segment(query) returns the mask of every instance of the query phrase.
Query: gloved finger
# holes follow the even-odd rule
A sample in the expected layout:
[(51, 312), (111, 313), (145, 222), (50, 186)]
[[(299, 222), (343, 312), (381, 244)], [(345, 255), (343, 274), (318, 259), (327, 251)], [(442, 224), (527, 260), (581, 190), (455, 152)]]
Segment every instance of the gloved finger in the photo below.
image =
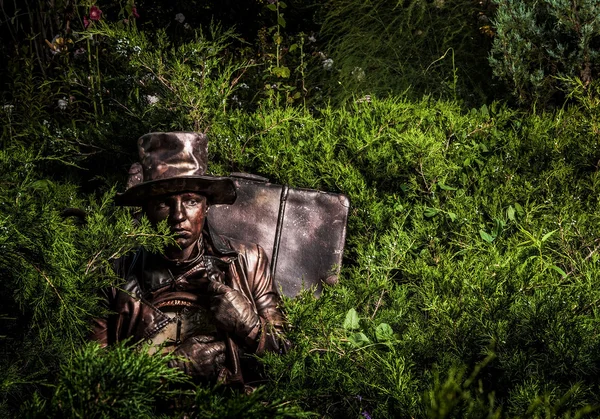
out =
[(209, 283), (207, 289), (208, 292), (214, 294), (224, 294), (230, 291), (231, 291), (232, 288), (226, 285), (216, 281), (209, 281)]
[(210, 348), (210, 350), (214, 353), (224, 353), (226, 350), (226, 345), (224, 341), (217, 341), (209, 344)]

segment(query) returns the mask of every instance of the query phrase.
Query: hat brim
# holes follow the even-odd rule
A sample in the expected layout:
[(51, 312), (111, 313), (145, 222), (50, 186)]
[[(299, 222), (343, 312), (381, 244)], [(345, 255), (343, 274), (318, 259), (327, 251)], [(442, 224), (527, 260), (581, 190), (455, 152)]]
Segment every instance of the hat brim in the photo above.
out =
[(115, 197), (115, 204), (121, 206), (142, 206), (150, 198), (162, 196), (176, 193), (191, 192), (197, 193), (206, 197), (208, 205), (221, 204), (233, 204), (237, 196), (234, 182), (229, 177), (195, 176), (183, 176), (144, 182), (131, 187), (123, 193), (117, 193)]

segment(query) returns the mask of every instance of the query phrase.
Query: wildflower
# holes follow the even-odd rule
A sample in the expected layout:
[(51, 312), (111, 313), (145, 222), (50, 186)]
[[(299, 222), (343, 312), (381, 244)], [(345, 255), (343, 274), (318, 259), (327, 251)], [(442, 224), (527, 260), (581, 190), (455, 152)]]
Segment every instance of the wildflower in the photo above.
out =
[(184, 25), (184, 27), (186, 30), (190, 30), (191, 29), (191, 25), (190, 24), (186, 22)]
[(66, 110), (66, 109), (68, 105), (68, 101), (63, 98), (64, 99), (59, 99), (57, 104), (59, 109), (62, 111)]
[(185, 20), (185, 16), (181, 13), (177, 13), (175, 17), (175, 20), (179, 22), (179, 23), (183, 23)]
[(81, 47), (74, 51), (74, 57), (77, 58), (81, 58), (85, 53), (86, 52), (84, 48), (82, 47)]
[(99, 21), (101, 18), (102, 11), (96, 6), (94, 4), (90, 9), (89, 16), (90, 20), (97, 21)]
[(311, 43), (312, 43), (316, 42), (316, 38), (315, 36), (311, 34), (308, 38), (308, 42)]
[(145, 98), (148, 104), (150, 105), (154, 105), (159, 102), (159, 98), (155, 95), (146, 95)]
[(7, 113), (11, 113), (14, 108), (14, 105), (10, 104), (5, 104), (3, 107), (3, 108)]
[(135, 5), (133, 5), (131, 13), (132, 13), (133, 17), (137, 19), (137, 18), (141, 17), (140, 16), (137, 11), (137, 9)]
[(231, 99), (233, 103), (239, 107), (243, 106), (241, 101), (237, 95), (233, 95)]
[(323, 64), (323, 68), (328, 71), (332, 69), (333, 67), (333, 60), (330, 58), (328, 58), (324, 60), (322, 64)]
[(249, 89), (249, 87), (246, 83), (242, 83), (238, 86), (242, 89)]
[(356, 103), (371, 103), (371, 95), (368, 95), (368, 94), (363, 97), (357, 100), (356, 99)]
[(84, 29), (87, 29), (89, 27), (90, 23), (90, 22), (87, 17), (88, 16), (84, 16), (83, 19)]
[(367, 411), (364, 411), (361, 413), (364, 418), (367, 419), (372, 419), (370, 415)]
[(355, 67), (352, 72), (352, 74), (359, 82), (364, 80), (365, 76), (365, 71), (360, 67)]

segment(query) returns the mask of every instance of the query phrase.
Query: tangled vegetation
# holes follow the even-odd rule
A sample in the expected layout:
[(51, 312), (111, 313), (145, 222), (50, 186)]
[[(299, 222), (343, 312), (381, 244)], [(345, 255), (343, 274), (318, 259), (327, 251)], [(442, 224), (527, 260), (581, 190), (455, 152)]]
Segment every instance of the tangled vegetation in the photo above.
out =
[[(493, 26), (495, 9), (472, 4), (466, 16), (457, 1), (389, 5), (372, 1), (387, 29), (403, 28), (386, 46), (399, 52), (404, 41), (412, 39), (412, 55), (418, 51), (416, 28), (401, 26), (418, 20), (430, 32), (446, 18), (470, 23), (441, 33), (414, 68), (408, 58), (392, 84), (376, 74), (392, 74), (393, 61), (374, 46), (371, 55), (353, 55), (360, 38), (374, 44), (377, 36), (358, 36), (374, 28), (357, 26), (344, 40), (336, 16), (350, 16), (352, 1), (251, 3), (257, 21), (233, 30), (217, 5), (180, 10), (154, 1), (111, 3), (64, 0), (47, 10), (27, 0), (29, 27), (46, 38), (25, 38), (27, 23), (19, 13), (5, 30), (14, 40), (1, 50), (10, 59), (2, 69), (0, 180), (0, 417), (255, 417), (473, 417), (595, 417), (600, 405), (600, 281), (600, 117), (594, 71), (585, 81), (556, 88), (552, 96), (530, 93), (540, 101), (519, 107), (483, 82), (490, 69), (469, 70), (469, 63), (481, 67), (502, 30)], [(103, 286), (119, 283), (108, 262), (140, 245), (158, 249), (171, 239), (163, 225), (156, 229), (111, 204), (116, 191), (123, 190), (128, 166), (135, 158), (135, 140), (145, 132), (194, 129), (210, 136), (210, 173), (221, 175), (240, 170), (261, 175), (275, 182), (348, 194), (352, 205), (340, 282), (315, 299), (309, 290), (284, 302), (293, 349), (287, 354), (265, 356), (265, 383), (250, 395), (199, 386), (168, 366), (168, 358), (138, 352), (125, 345), (104, 349), (85, 341), (90, 318), (101, 313), (95, 293)], [(352, 88), (348, 83), (358, 59), (373, 73)], [(460, 44), (476, 33), (482, 34), (481, 51)], [(433, 62), (454, 47), (456, 73), (448, 60)], [(373, 19), (361, 5), (355, 19)], [(462, 96), (478, 86), (478, 100)], [(464, 72), (478, 82), (461, 84)], [(11, 16), (7, 2), (0, 2), (6, 15)], [(431, 80), (421, 71), (430, 64)], [(335, 58), (344, 50), (346, 62)], [(232, 15), (244, 15), (237, 5)], [(596, 48), (593, 36), (587, 50)]]

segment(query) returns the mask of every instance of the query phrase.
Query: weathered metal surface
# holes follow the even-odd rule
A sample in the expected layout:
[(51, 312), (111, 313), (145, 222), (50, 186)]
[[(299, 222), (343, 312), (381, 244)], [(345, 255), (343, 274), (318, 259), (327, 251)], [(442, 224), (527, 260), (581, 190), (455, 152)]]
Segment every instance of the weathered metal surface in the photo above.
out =
[(237, 201), (231, 205), (211, 205), (208, 215), (209, 222), (220, 234), (237, 239), (257, 243), (263, 247), (268, 255), (271, 263), (271, 272), (278, 288), (286, 296), (295, 296), (304, 288), (316, 286), (316, 293), (320, 294), (322, 282), (335, 283), (341, 266), (346, 232), (346, 225), (349, 208), (349, 199), (344, 195), (305, 189), (300, 189), (269, 183), (263, 178), (237, 174), (231, 175), (237, 190)]

